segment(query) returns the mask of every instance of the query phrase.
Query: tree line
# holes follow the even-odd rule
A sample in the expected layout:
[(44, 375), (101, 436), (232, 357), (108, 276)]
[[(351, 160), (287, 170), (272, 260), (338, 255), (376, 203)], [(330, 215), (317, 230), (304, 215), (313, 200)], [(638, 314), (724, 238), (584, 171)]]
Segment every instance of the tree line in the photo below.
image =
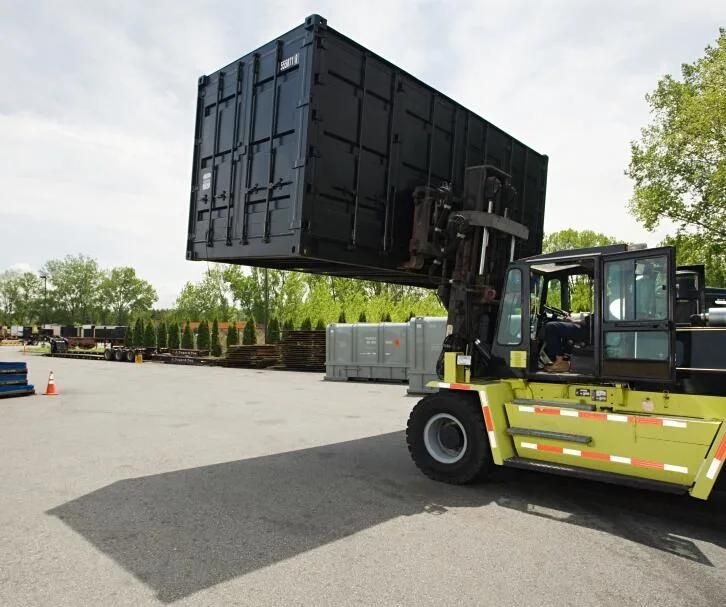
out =
[(158, 299), (156, 290), (149, 282), (138, 277), (133, 267), (115, 267), (108, 270), (101, 269), (96, 260), (82, 254), (48, 261), (36, 272), (6, 271), (0, 274), (0, 324), (6, 325), (15, 324), (26, 325), (38, 323), (78, 324), (89, 323), (108, 325), (125, 325), (136, 315), (147, 313)]
[[(252, 345), (258, 342), (257, 328), (254, 319), (250, 317), (245, 323), (241, 337), (236, 322), (230, 322), (223, 336), (218, 321), (215, 317), (211, 324), (207, 321), (200, 321), (196, 333), (192, 328), (190, 321), (183, 323), (147, 320), (138, 317), (132, 327), (127, 325), (124, 341), (126, 346), (137, 348), (148, 348), (191, 349), (208, 350), (212, 356), (220, 356), (223, 350), (222, 340), (227, 348), (240, 344), (240, 336), (242, 345)], [(294, 323), (289, 319), (281, 326), (274, 316), (268, 324), (265, 342), (271, 344), (279, 343), (284, 331), (295, 329)], [(312, 321), (307, 317), (300, 326), (301, 330), (313, 330)], [(314, 330), (325, 330), (325, 324), (319, 319)], [(345, 322), (345, 316), (341, 314), (339, 321)]]
[(415, 315), (441, 315), (445, 313), (433, 291), (420, 288), (282, 271), (211, 264), (201, 281), (185, 283), (173, 307), (168, 309), (153, 308), (159, 297), (152, 284), (137, 275), (136, 270), (130, 267), (101, 268), (96, 259), (80, 254), (49, 261), (37, 272), (0, 272), (0, 325), (64, 324), (135, 325), (136, 320), (175, 323), (182, 332), (184, 322), (256, 320), (283, 323), (292, 328), (323, 326), (342, 319), (380, 321), (404, 321)]
[[(140, 348), (198, 349), (209, 351), (212, 356), (220, 356), (222, 352), (222, 337), (217, 319), (212, 320), (211, 328), (207, 321), (201, 322), (195, 335), (188, 320), (182, 327), (179, 323), (160, 321), (155, 323), (151, 320), (145, 321), (141, 318), (137, 318), (133, 326), (126, 326), (125, 346)], [(257, 343), (256, 328), (254, 322), (247, 322), (243, 330), (242, 343), (246, 345), (251, 345)], [(240, 338), (237, 328), (236, 323), (231, 323), (223, 339), (227, 348), (239, 344)], [(271, 343), (279, 343), (280, 335), (279, 327), (274, 333), (271, 326), (270, 339)]]

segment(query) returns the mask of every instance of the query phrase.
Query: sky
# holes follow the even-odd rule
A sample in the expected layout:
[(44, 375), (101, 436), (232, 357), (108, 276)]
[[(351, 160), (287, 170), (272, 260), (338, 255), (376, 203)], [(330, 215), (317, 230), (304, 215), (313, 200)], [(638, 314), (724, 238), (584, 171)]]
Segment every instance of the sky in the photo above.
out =
[(645, 96), (665, 73), (680, 74), (680, 64), (697, 59), (726, 23), (724, 0), (652, 1), (423, 1), (314, 2), (290, 0), (191, 2), (184, 0), (26, 2), (0, 0), (0, 184), (0, 272), (8, 268), (38, 270), (46, 260), (81, 253), (96, 258), (102, 267), (132, 266), (158, 289), (160, 307), (171, 306), (185, 281), (200, 279), (207, 265), (185, 260), (185, 251), (197, 83), (199, 75), (210, 73), (294, 27), (314, 12), (325, 16), (330, 26), (413, 74), (550, 158), (545, 229), (549, 232), (569, 227), (595, 230), (629, 241), (656, 245), (670, 228), (666, 226), (647, 234), (626, 211), (633, 186), (624, 174), (629, 161), (629, 146), (650, 119)]

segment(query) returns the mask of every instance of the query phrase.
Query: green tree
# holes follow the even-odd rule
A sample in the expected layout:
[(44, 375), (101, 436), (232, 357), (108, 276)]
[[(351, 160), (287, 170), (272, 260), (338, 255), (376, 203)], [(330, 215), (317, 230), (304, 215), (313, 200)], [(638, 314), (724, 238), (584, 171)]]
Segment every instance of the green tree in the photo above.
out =
[(59, 322), (66, 323), (85, 323), (94, 321), (93, 316), (99, 302), (99, 288), (102, 278), (102, 274), (95, 259), (82, 255), (73, 256), (69, 255), (61, 260), (51, 260), (46, 263), (42, 271), (48, 278), (49, 289), (52, 289), (53, 299), (57, 308)]
[(345, 323), (347, 322), (346, 319), (345, 311), (341, 310), (341, 311), (338, 318), (338, 323)]
[(243, 332), (243, 345), (254, 345), (257, 343), (255, 321), (253, 317), (249, 317), (245, 325)]
[(231, 346), (235, 346), (239, 344), (239, 335), (236, 324), (236, 320), (229, 323), (226, 336), (226, 344), (228, 348)]
[(124, 343), (125, 347), (133, 347), (133, 337), (131, 327), (127, 325), (125, 328)]
[[(565, 229), (545, 236), (543, 243), (543, 252), (548, 253), (576, 249), (612, 245), (618, 242), (615, 238), (590, 230), (583, 230)], [(593, 311), (593, 303), (594, 291), (592, 280), (582, 276), (571, 276), (569, 280), (570, 304), (570, 311), (575, 312)], [(552, 291), (548, 294), (547, 303), (558, 308), (562, 307), (560, 291)]]
[(280, 339), (280, 329), (279, 322), (277, 317), (272, 317), (269, 324), (268, 335), (269, 343), (274, 344), (279, 343)]
[(288, 319), (284, 322), (283, 329), (285, 331), (291, 331), (295, 329), (295, 326), (292, 320), (293, 319)]
[(322, 331), (326, 330), (326, 326), (323, 320), (322, 319), (318, 319), (317, 324), (316, 322), (315, 330), (322, 330)]
[(564, 229), (560, 231), (555, 232), (546, 235), (543, 241), (543, 253), (551, 253), (561, 251), (610, 245), (619, 243), (616, 239), (607, 235), (589, 230)]
[(144, 327), (142, 319), (140, 317), (136, 319), (134, 326), (132, 339), (133, 347), (143, 347), (144, 343)]
[(305, 297), (305, 287), (304, 276), (298, 272), (271, 270), (266, 270), (262, 268), (251, 268), (249, 272), (245, 272), (240, 266), (228, 266), (224, 275), (235, 303), (245, 315), (261, 318), (265, 318), (265, 273), (268, 279), (268, 301), (269, 317), (289, 317), (297, 311)]
[(187, 321), (184, 327), (181, 339), (181, 349), (194, 349), (194, 340), (193, 335), (190, 324), (190, 321)]
[(411, 321), (410, 320), (415, 317), (415, 315), (412, 310), (408, 313), (407, 320)]
[(171, 349), (180, 349), (180, 340), (179, 325), (175, 322), (169, 323), (168, 332), (168, 347)]
[(381, 322), (392, 322), (392, 320), (390, 312), (386, 312), (383, 316), (382, 315)]
[(366, 323), (367, 321), (365, 311), (361, 311), (358, 318), (358, 322), (361, 323)]
[(28, 325), (36, 321), (43, 322), (49, 322), (44, 304), (42, 285), (40, 278), (33, 272), (18, 272), (8, 271), (0, 275), (0, 324), (17, 324)]
[(156, 333), (155, 328), (152, 321), (150, 319), (145, 326), (143, 341), (143, 346), (146, 348), (156, 348)]
[(197, 349), (204, 350), (210, 350), (210, 340), (209, 325), (207, 321), (203, 319), (199, 325), (197, 335)]
[(303, 321), (300, 326), (300, 330), (303, 331), (311, 330), (312, 328), (312, 322), (310, 318), (311, 317), (306, 317)]
[(215, 317), (212, 322), (210, 352), (212, 356), (218, 357), (222, 355), (222, 350), (219, 337), (219, 332), (218, 321)]
[(160, 321), (157, 326), (157, 347), (161, 349), (162, 348), (167, 348), (168, 343), (167, 334), (167, 327), (166, 322)]
[(233, 312), (229, 302), (232, 295), (225, 277), (225, 271), (222, 267), (212, 266), (199, 283), (187, 282), (182, 289), (176, 301), (176, 311), (179, 316), (197, 320), (216, 316), (227, 321)]
[(706, 286), (722, 288), (726, 287), (726, 249), (693, 234), (680, 233), (675, 236), (667, 237), (661, 245), (676, 247), (678, 265), (704, 264), (706, 271)]
[(134, 269), (130, 267), (117, 267), (112, 269), (101, 279), (99, 287), (100, 305), (110, 311), (114, 322), (121, 325), (127, 323), (130, 313), (147, 313), (157, 300), (157, 294), (152, 285), (146, 281), (137, 277)]
[(651, 123), (642, 130), (640, 140), (631, 144), (631, 160), (626, 174), (634, 180), (634, 193), (630, 203), (632, 213), (648, 229), (654, 229), (663, 219), (675, 223), (680, 234), (687, 233), (702, 239), (707, 246), (722, 247), (726, 244), (726, 29), (722, 28), (715, 46), (707, 46), (703, 57), (690, 64), (682, 64), (680, 81), (668, 74), (659, 81), (655, 90), (646, 97), (652, 116)]

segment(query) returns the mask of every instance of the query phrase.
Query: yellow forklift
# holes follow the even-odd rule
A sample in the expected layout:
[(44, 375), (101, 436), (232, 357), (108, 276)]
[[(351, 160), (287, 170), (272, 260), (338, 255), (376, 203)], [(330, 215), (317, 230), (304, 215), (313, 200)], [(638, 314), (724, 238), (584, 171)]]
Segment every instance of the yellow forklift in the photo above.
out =
[[(407, 427), (408, 448), (416, 465), (431, 479), (458, 484), (485, 478), (494, 465), (500, 465), (708, 498), (726, 458), (726, 308), (705, 308), (703, 266), (676, 267), (674, 248), (617, 245), (544, 254), (514, 261), (513, 253), (517, 239), (527, 239), (528, 229), (506, 217), (506, 201), (514, 196), (505, 173), (495, 168), (483, 166), (467, 169), (467, 195), (457, 202), (446, 189), (419, 191), (418, 235), (410, 257), (441, 268), (439, 294), (449, 313), (448, 333), (440, 361), (440, 380), (429, 384), (439, 391), (422, 399), (413, 409)], [(560, 339), (564, 363), (555, 372), (546, 346)], [(561, 337), (551, 330), (569, 323), (578, 328)], [(578, 314), (571, 313), (573, 295), (578, 298)]]

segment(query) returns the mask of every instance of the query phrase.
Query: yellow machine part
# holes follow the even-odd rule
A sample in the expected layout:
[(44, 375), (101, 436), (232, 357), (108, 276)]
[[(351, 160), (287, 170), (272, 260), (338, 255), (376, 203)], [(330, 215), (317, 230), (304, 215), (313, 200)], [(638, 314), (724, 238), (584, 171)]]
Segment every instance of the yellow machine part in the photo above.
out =
[(501, 465), (509, 458), (516, 457), (668, 483), (686, 488), (693, 497), (707, 499), (726, 458), (726, 398), (661, 392), (634, 391), (623, 385), (560, 384), (508, 379), (468, 383), (468, 373), (456, 365), (453, 353), (447, 353), (445, 381), (430, 384), (445, 389), (475, 391), (482, 406), (494, 462)]

